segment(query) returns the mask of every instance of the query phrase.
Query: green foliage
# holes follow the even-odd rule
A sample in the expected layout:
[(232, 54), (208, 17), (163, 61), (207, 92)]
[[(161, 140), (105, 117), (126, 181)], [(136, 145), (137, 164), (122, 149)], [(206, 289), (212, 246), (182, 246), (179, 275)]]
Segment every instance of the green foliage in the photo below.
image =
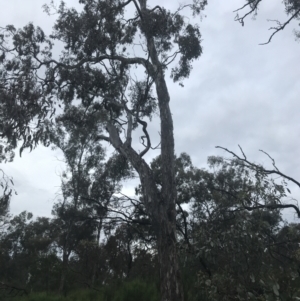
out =
[[(227, 161), (219, 157), (210, 157), (209, 161), (212, 171), (203, 171), (200, 181), (195, 185), (196, 189), (202, 187), (204, 193), (195, 194), (192, 204), (191, 221), (188, 225), (189, 235), (194, 244), (190, 248), (194, 253), (183, 252), (185, 265), (192, 267), (197, 275), (197, 287), (202, 299), (215, 300), (264, 300), (276, 300), (279, 295), (284, 300), (291, 300), (299, 296), (298, 283), (299, 279), (300, 263), (297, 257), (300, 239), (297, 227), (292, 225), (285, 227), (280, 226), (281, 218), (280, 211), (276, 208), (276, 204), (280, 204), (286, 195), (285, 183), (281, 184), (254, 170), (249, 170), (238, 161), (234, 160)], [(194, 183), (190, 181), (190, 188), (194, 187)], [(272, 211), (267, 206), (273, 204)], [(262, 206), (253, 210), (258, 204)], [(189, 292), (195, 290), (190, 286)], [(183, 174), (187, 175), (190, 168)]]
[(158, 293), (157, 289), (154, 284), (146, 282), (144, 282), (136, 280), (136, 281), (129, 282), (127, 283), (125, 282), (115, 294), (112, 300), (113, 301), (141, 301), (139, 300), (148, 301), (158, 301), (159, 299)]
[[(159, 59), (158, 67), (165, 71), (171, 63), (179, 62), (172, 69), (172, 77), (174, 81), (182, 80), (188, 77), (192, 68), (191, 62), (198, 58), (202, 52), (200, 32), (198, 26), (191, 24), (182, 13), (183, 8), (190, 8), (194, 14), (200, 14), (208, 2), (203, 0), (196, 0), (174, 12), (169, 11), (162, 7), (147, 8), (141, 16), (140, 10), (131, 16), (125, 14), (127, 7), (133, 5), (133, 1), (87, 1), (79, 1), (83, 8), (77, 11), (73, 8), (68, 8), (63, 1), (56, 10), (57, 19), (54, 25), (52, 33), (48, 38), (42, 30), (31, 23), (18, 30), (12, 24), (0, 29), (0, 86), (6, 89), (0, 89), (1, 97), (1, 121), (0, 132), (7, 145), (6, 152), (12, 151), (16, 147), (19, 140), (23, 141), (22, 149), (35, 147), (40, 140), (49, 145), (50, 136), (46, 120), (54, 121), (55, 106), (67, 107), (79, 101), (89, 117), (104, 123), (109, 119), (118, 128), (129, 112), (135, 118), (150, 119), (156, 111), (158, 99), (150, 92), (156, 76), (147, 66), (150, 66), (149, 55), (145, 40), (153, 39), (156, 55)], [(134, 42), (145, 46), (140, 58), (126, 52)], [(58, 60), (51, 55), (56, 41), (62, 42), (65, 49)], [(136, 81), (134, 71), (137, 65), (145, 68), (146, 76)], [(77, 113), (76, 118), (81, 122), (85, 112)], [(44, 10), (50, 13), (51, 8), (46, 5)], [(37, 122), (35, 127), (29, 126), (32, 121)], [(36, 70), (41, 70), (38, 77)], [(176, 56), (180, 60), (174, 60)]]

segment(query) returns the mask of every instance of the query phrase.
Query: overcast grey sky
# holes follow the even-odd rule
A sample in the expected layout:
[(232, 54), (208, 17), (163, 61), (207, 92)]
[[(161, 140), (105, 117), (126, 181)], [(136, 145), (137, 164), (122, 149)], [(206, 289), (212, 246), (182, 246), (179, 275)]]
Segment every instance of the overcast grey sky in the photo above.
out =
[[(234, 21), (233, 11), (244, 4), (244, 0), (221, 1), (210, 0), (200, 27), (202, 35), (203, 56), (195, 63), (190, 78), (184, 82), (184, 89), (168, 80), (175, 129), (176, 153), (187, 152), (197, 167), (206, 167), (207, 157), (211, 155), (226, 155), (220, 150), (214, 149), (217, 144), (238, 152), (237, 144), (241, 144), (249, 159), (270, 166), (269, 160), (258, 152), (262, 148), (275, 158), (278, 166), (283, 172), (293, 177), (300, 179), (299, 139), (300, 127), (299, 117), (300, 107), (299, 99), (300, 93), (299, 43), (294, 40), (293, 29), (297, 27), (297, 22), (290, 24), (286, 29), (275, 36), (271, 44), (264, 46), (257, 45), (268, 40), (270, 33), (268, 29), (272, 24), (267, 19), (285, 20), (284, 7), (280, 0), (264, 0), (256, 20), (247, 19), (244, 27)], [(11, 213), (16, 214), (24, 210), (30, 211), (37, 215), (49, 216), (55, 195), (59, 190), (59, 175), (64, 166), (58, 159), (62, 158), (61, 154), (39, 146), (33, 153), (24, 152), (21, 159), (17, 154), (14, 162), (2, 166), (6, 173), (14, 178), (18, 196), (14, 197), (11, 203)], [(49, 35), (54, 18), (46, 15), (42, 9), (42, 4), (51, 2), (44, 0), (7, 0), (0, 13), (1, 27), (11, 23), (20, 28), (29, 22), (41, 26)], [(172, 0), (149, 0), (149, 5), (154, 6), (158, 4), (176, 8), (178, 1)], [(67, 0), (67, 4), (76, 5), (77, 1)], [(152, 131), (157, 130), (158, 124), (152, 124)], [(293, 213), (288, 213), (289, 220), (293, 220)], [(292, 189), (296, 196), (300, 196), (298, 190)], [(130, 192), (129, 185), (126, 191)]]

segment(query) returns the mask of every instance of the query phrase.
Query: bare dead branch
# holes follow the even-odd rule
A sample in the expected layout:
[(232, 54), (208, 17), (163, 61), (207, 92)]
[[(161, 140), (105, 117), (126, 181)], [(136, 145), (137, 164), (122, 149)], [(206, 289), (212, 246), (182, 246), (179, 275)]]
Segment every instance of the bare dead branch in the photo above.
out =
[(150, 148), (153, 150), (160, 149), (161, 142), (159, 142), (157, 146), (153, 147)]
[[(237, 21), (243, 26), (244, 26), (245, 18), (252, 14), (256, 15), (258, 8), (259, 3), (263, 0), (251, 0), (253, 1), (248, 1), (246, 4), (234, 11), (235, 12), (237, 13), (235, 17), (235, 21)], [(269, 21), (276, 22), (278, 26), (272, 27), (270, 27), (269, 30), (273, 30), (273, 32), (270, 36), (267, 42), (258, 44), (260, 45), (264, 45), (269, 44), (275, 35), (276, 34), (280, 31), (284, 29), (292, 20), (297, 18), (298, 17), (300, 13), (300, 9), (297, 9), (291, 16), (288, 20), (283, 23), (277, 20), (267, 20)], [(241, 17), (239, 16), (238, 12), (244, 9), (249, 6), (250, 10)]]
[(277, 23), (278, 26), (276, 27), (272, 27), (268, 29), (270, 30), (274, 30), (274, 31), (269, 38), (269, 40), (267, 42), (259, 44), (260, 45), (265, 45), (270, 43), (275, 34), (276, 34), (280, 31), (284, 29), (288, 24), (300, 14), (300, 9), (296, 11), (286, 22), (282, 23), (281, 23), (277, 20), (269, 20), (267, 21), (272, 21)]
[[(251, 1), (250, 1), (240, 8), (234, 11), (234, 12), (238, 12), (237, 13), (234, 20), (239, 22), (243, 27), (244, 25), (244, 21), (247, 16), (253, 13), (256, 13), (259, 3), (263, 0), (253, 0)], [(238, 11), (240, 11), (247, 7), (248, 5), (251, 9), (241, 17), (239, 16)]]
[(172, 15), (173, 18), (180, 12), (184, 9), (188, 7), (191, 8), (191, 4), (186, 4), (184, 5), (180, 5), (178, 9), (177, 8), (177, 12), (176, 10)]
[(277, 167), (276, 166), (275, 160), (266, 152), (262, 150), (258, 150), (260, 151), (269, 157), (272, 162), (273, 167), (278, 171), (279, 171)]
[(140, 157), (142, 157), (148, 152), (151, 147), (151, 142), (150, 137), (147, 130), (147, 122), (143, 121), (139, 118), (137, 118), (138, 124), (139, 122), (142, 126), (143, 131), (145, 135), (141, 137), (143, 141), (143, 138), (146, 138), (147, 142), (147, 143), (146, 147), (143, 142), (143, 144), (145, 147), (145, 149), (140, 153)]
[(299, 219), (300, 217), (300, 212), (299, 208), (295, 205), (291, 204), (273, 204), (269, 205), (259, 204), (261, 205), (253, 206), (247, 206), (243, 205), (243, 208), (247, 210), (247, 211), (251, 211), (259, 209), (268, 209), (273, 210), (280, 209), (293, 208), (296, 212), (298, 216)]
[(240, 145), (238, 145), (239, 148), (242, 153), (245, 160), (247, 160), (247, 158)]
[[(232, 211), (239, 211), (243, 210), (252, 211), (259, 209), (268, 209), (273, 210), (280, 209), (293, 208), (296, 212), (298, 216), (299, 219), (300, 217), (300, 210), (296, 205), (292, 204), (262, 204), (257, 202), (256, 201), (254, 206), (248, 206), (243, 203), (245, 202), (241, 202), (238, 204), (241, 204), (241, 207), (238, 207), (234, 210)], [(222, 192), (236, 199), (238, 199), (237, 195), (226, 190), (217, 188), (214, 187), (213, 190), (217, 191)], [(244, 197), (245, 200), (249, 201), (250, 204), (252, 202), (251, 199)]]
[(245, 166), (254, 170), (261, 173), (270, 175), (271, 174), (276, 174), (287, 180), (292, 182), (298, 186), (300, 189), (300, 182), (299, 182), (293, 178), (288, 176), (285, 174), (279, 171), (278, 168), (272, 170), (263, 168), (262, 166), (256, 164), (251, 162), (244, 158), (242, 158), (233, 152), (224, 147), (216, 146), (216, 148), (220, 148), (233, 155), (233, 157), (234, 157), (243, 162), (247, 164)]
[[(288, 176), (280, 171), (275, 164), (275, 160), (268, 154), (265, 151), (259, 150), (268, 156), (272, 161), (272, 162), (274, 169), (266, 169), (262, 166), (248, 161), (241, 147), (239, 146), (240, 149), (243, 155), (243, 157), (238, 156), (238, 155), (224, 147), (217, 146), (216, 148), (219, 148), (224, 150), (229, 153), (235, 158), (242, 162), (243, 162), (244, 166), (257, 172), (262, 174), (269, 175), (273, 174), (278, 175), (284, 179), (290, 181), (295, 184), (300, 188), (300, 182), (289, 176)], [(299, 207), (293, 204), (277, 204), (265, 205), (258, 203), (255, 207), (244, 206), (245, 209), (250, 210), (258, 209), (262, 208), (275, 209), (294, 208), (296, 212), (299, 218), (300, 218), (300, 212)]]
[(162, 65), (167, 66), (171, 64), (176, 58), (179, 53), (180, 55), (180, 51), (175, 51), (173, 54), (167, 57), (166, 57), (162, 63)]

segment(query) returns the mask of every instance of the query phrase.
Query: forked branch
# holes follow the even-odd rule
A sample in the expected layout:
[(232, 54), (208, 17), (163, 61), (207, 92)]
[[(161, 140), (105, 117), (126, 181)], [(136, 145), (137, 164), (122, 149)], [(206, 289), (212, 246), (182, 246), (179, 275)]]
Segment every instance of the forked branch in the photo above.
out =
[(272, 21), (277, 23), (277, 25), (276, 27), (272, 27), (268, 30), (274, 30), (270, 37), (268, 41), (264, 43), (259, 44), (261, 45), (265, 45), (270, 43), (275, 34), (276, 34), (280, 31), (284, 29), (288, 24), (300, 14), (300, 9), (296, 11), (286, 22), (282, 23), (277, 20), (269, 20), (267, 21)]
[[(222, 149), (229, 153), (235, 158), (239, 160), (243, 165), (251, 170), (252, 170), (261, 174), (268, 175), (277, 175), (281, 177), (285, 180), (287, 180), (295, 184), (300, 188), (300, 182), (289, 176), (281, 172), (276, 165), (275, 161), (269, 154), (262, 150), (259, 150), (266, 155), (271, 159), (274, 169), (267, 169), (262, 166), (249, 161), (240, 145), (239, 146), (240, 150), (242, 154), (242, 156), (240, 156), (226, 148), (220, 146), (216, 146), (216, 148)], [(275, 209), (293, 208), (296, 212), (299, 218), (300, 218), (300, 211), (298, 206), (291, 204), (272, 204), (270, 205), (266, 204), (266, 205), (257, 203), (256, 206), (251, 207), (247, 206), (242, 206), (247, 210), (253, 210), (262, 208)]]
[[(234, 212), (243, 210), (252, 211), (260, 209), (270, 209), (268, 210), (284, 209), (291, 208), (295, 210), (297, 214), (298, 218), (300, 218), (300, 211), (299, 207), (294, 204), (278, 204), (280, 203), (272, 204), (262, 204), (256, 201), (254, 206), (252, 206), (246, 205), (245, 202), (239, 202), (240, 205), (241, 203), (241, 207), (237, 207), (234, 209), (229, 211)], [(232, 197), (237, 200), (238, 200), (238, 195), (229, 191), (225, 189), (221, 189), (214, 187), (213, 190), (221, 192), (226, 194), (231, 197)], [(246, 202), (247, 201), (249, 204), (253, 202), (250, 198), (244, 197)]]
[[(237, 13), (235, 17), (235, 21), (237, 21), (243, 26), (244, 26), (244, 22), (245, 18), (253, 13), (256, 14), (257, 12), (258, 7), (259, 3), (263, 0), (252, 0), (245, 4), (245, 5), (234, 11), (235, 12)], [(241, 17), (239, 16), (238, 12), (242, 10), (247, 7), (248, 6), (250, 7), (250, 11), (249, 11), (246, 13)]]
[[(145, 135), (145, 136), (140, 137), (142, 138), (142, 143), (145, 147), (145, 149), (140, 153), (140, 157), (142, 157), (148, 152), (151, 147), (151, 142), (150, 137), (147, 130), (147, 122), (143, 121), (139, 118), (137, 118), (138, 124), (139, 122), (142, 126), (143, 131)], [(145, 146), (144, 139), (145, 137), (146, 139), (147, 143)]]
[[(248, 0), (247, 3), (238, 9), (233, 12), (237, 13), (235, 17), (235, 21), (237, 21), (243, 26), (244, 26), (245, 18), (252, 14), (255, 16), (257, 14), (258, 6), (262, 1), (263, 0)], [(265, 45), (270, 43), (275, 35), (280, 31), (284, 29), (290, 22), (298, 17), (299, 17), (300, 13), (300, 8), (296, 9), (289, 19), (283, 23), (277, 20), (269, 20), (267, 21), (272, 21), (276, 23), (278, 25), (274, 27), (271, 27), (268, 29), (273, 31), (269, 38), (267, 42), (258, 44), (261, 45)], [(244, 13), (242, 17), (241, 18), (238, 12), (246, 8), (246, 7), (250, 7), (250, 9), (248, 12)], [(288, 12), (289, 16), (291, 11)]]
[(298, 186), (300, 189), (300, 182), (299, 182), (293, 178), (283, 173), (277, 168), (275, 164), (275, 160), (268, 154), (265, 151), (261, 150), (260, 151), (267, 155), (272, 161), (274, 168), (275, 169), (266, 169), (261, 166), (249, 161), (248, 160), (240, 146), (239, 147), (243, 155), (243, 157), (238, 156), (237, 154), (231, 151), (226, 148), (220, 146), (216, 146), (216, 148), (222, 149), (229, 153), (234, 157), (244, 163), (246, 167), (247, 167), (258, 172), (269, 175), (274, 174), (278, 175), (287, 180), (292, 182)]
[(249, 211), (251, 211), (259, 209), (264, 209), (264, 208), (272, 210), (280, 209), (293, 208), (296, 212), (298, 216), (299, 219), (300, 217), (300, 211), (298, 207), (296, 205), (292, 204), (274, 204), (268, 205), (260, 204), (256, 206), (247, 206), (243, 205), (243, 208)]

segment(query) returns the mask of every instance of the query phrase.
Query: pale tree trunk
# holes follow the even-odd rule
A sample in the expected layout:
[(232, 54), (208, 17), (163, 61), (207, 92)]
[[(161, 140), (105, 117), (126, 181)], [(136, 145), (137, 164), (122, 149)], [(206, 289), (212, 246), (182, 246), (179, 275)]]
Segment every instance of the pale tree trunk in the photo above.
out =
[[(70, 243), (69, 238), (70, 240), (70, 235), (73, 225), (73, 220), (71, 220), (68, 228), (63, 247), (63, 255), (61, 276), (60, 280), (59, 293), (61, 294), (65, 294), (65, 286), (67, 273), (68, 269), (69, 257), (71, 252)], [(77, 206), (77, 202), (75, 200), (75, 206)]]
[(67, 273), (68, 267), (68, 260), (69, 256), (65, 250), (63, 252), (63, 257), (62, 268), (60, 280), (59, 293), (61, 294), (65, 294), (65, 285)]
[(133, 259), (131, 251), (131, 238), (127, 237), (128, 238), (126, 243), (128, 255), (127, 268), (126, 277), (129, 278), (130, 272), (131, 272)]

